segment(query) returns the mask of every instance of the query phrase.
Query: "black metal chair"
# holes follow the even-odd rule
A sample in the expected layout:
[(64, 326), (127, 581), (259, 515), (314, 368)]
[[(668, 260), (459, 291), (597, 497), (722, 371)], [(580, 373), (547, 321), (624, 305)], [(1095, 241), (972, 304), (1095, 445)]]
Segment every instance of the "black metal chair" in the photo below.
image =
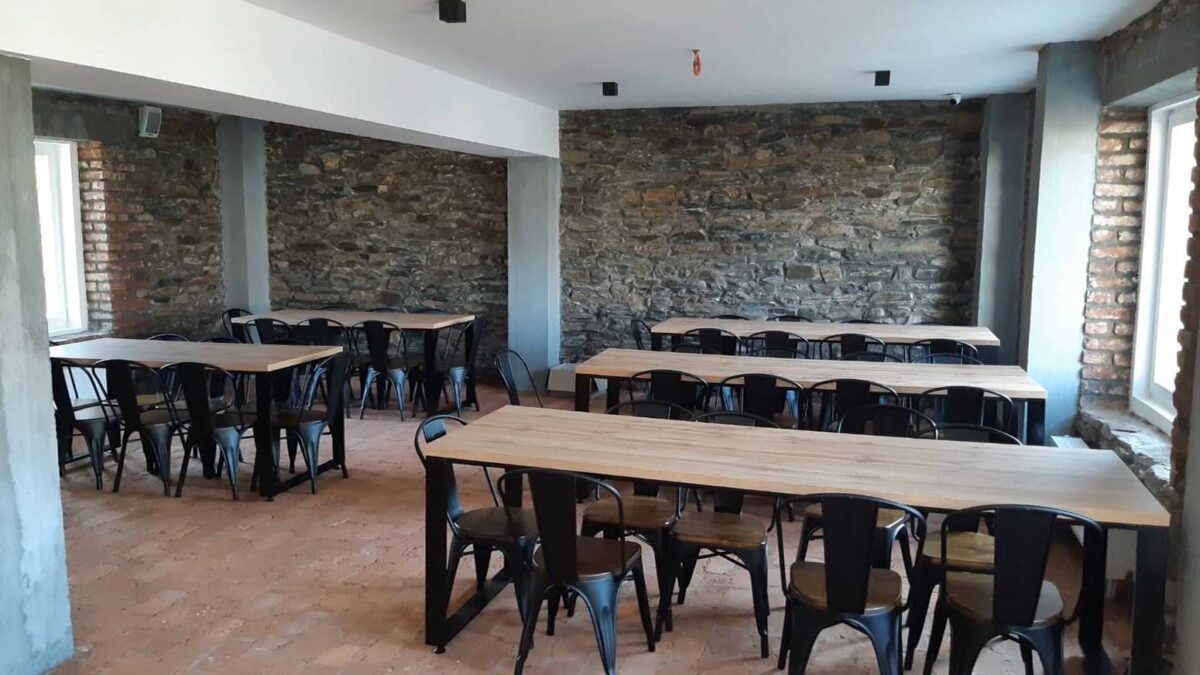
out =
[[(428, 398), (438, 402), (449, 386), (449, 397), (453, 404), (456, 415), (461, 416), (464, 401), (473, 401), (476, 411), (480, 409), (475, 387), (478, 381), (477, 363), (480, 346), (485, 336), (486, 322), (484, 318), (478, 316), (471, 323), (462, 326), (453, 337), (448, 338), (439, 371), (441, 386), (433, 395), (414, 395), (414, 414), (418, 403)], [(423, 363), (418, 363), (413, 366), (410, 376), (420, 390), (424, 391)], [(473, 330), (474, 337), (469, 345), (466, 336), (469, 330)]]
[(949, 424), (970, 424), (987, 426), (1011, 433), (1013, 429), (1015, 406), (1011, 398), (1001, 393), (984, 388), (969, 386), (950, 386), (930, 389), (923, 392), (916, 398), (913, 407), (925, 413), (940, 425)]
[(286, 323), (277, 319), (261, 317), (247, 322), (243, 325), (247, 341), (262, 344), (278, 343), (280, 339), (292, 339), (292, 328)]
[(862, 352), (846, 353), (841, 354), (838, 360), (883, 363), (887, 362), (896, 363), (900, 363), (905, 362), (900, 357), (887, 353), (871, 351), (860, 351)]
[[(1037, 653), (1047, 675), (1063, 674), (1063, 632), (1079, 615), (1079, 600), (1068, 615), (1060, 590), (1045, 575), (1051, 544), (1059, 524), (1084, 529), (1086, 539), (1100, 543), (1088, 548), (1081, 569), (1082, 589), (1077, 597), (1094, 597), (1096, 590), (1088, 586), (1104, 580), (1087, 574), (1086, 570), (1102, 563), (1091, 558), (1106, 555), (1105, 530), (1092, 519), (1065, 510), (1023, 505), (998, 505), (975, 507), (950, 514), (942, 526), (940, 563), (946, 571), (942, 590), (936, 609), (924, 673), (930, 675), (948, 620), (952, 629), (950, 675), (970, 675), (979, 654), (986, 645), (997, 638), (1017, 640), (1021, 645), (1027, 672), (1031, 672), (1032, 653)], [(953, 522), (982, 517), (991, 522), (995, 541), (994, 574), (983, 574), (949, 569), (949, 532)]]
[(631, 332), (636, 348), (640, 350), (650, 349), (652, 335), (650, 327), (645, 321), (633, 317), (630, 321)]
[[(884, 512), (900, 513), (913, 524), (918, 542), (918, 552), (923, 550), (926, 521), (920, 512), (904, 504), (865, 496), (837, 494), (822, 494), (786, 499), (776, 509), (777, 543), (780, 549), (780, 571), (787, 602), (778, 666), (781, 670), (787, 664), (792, 675), (804, 674), (817, 638), (825, 628), (845, 623), (871, 639), (881, 675), (902, 675), (901, 642), (901, 618), (906, 604), (902, 598), (902, 579), (899, 573), (873, 565), (876, 554), (876, 524)], [(786, 566), (781, 514), (788, 506), (806, 512), (818, 508), (824, 515), (828, 526), (823, 562), (806, 561), (802, 547), (791, 566)]]
[[(812, 347), (809, 341), (801, 335), (792, 332), (780, 330), (771, 330), (769, 331), (759, 331), (748, 336), (744, 341), (745, 350), (748, 355), (765, 356), (772, 356), (776, 354), (800, 353), (804, 359), (813, 354)], [(776, 357), (779, 358), (794, 358), (790, 354)]]
[(744, 316), (736, 314), (721, 314), (712, 318), (722, 320), (748, 320), (748, 318)]
[(189, 342), (188, 338), (182, 335), (171, 333), (163, 333), (150, 336), (146, 340), (179, 342)]
[(303, 344), (322, 346), (347, 346), (348, 332), (344, 324), (336, 320), (322, 317), (313, 317), (297, 322), (293, 330), (293, 336)]
[(720, 354), (720, 350), (711, 349), (697, 342), (691, 341), (686, 341), (669, 345), (665, 347), (664, 351), (679, 353), (706, 354)]
[(742, 341), (737, 335), (727, 330), (718, 328), (698, 328), (687, 331), (682, 336), (684, 340), (694, 340), (711, 352), (728, 355), (737, 355), (741, 350)]
[(170, 496), (171, 439), (179, 432), (181, 422), (166, 408), (168, 391), (156, 370), (141, 363), (119, 359), (109, 359), (96, 363), (95, 367), (104, 371), (104, 398), (114, 400), (120, 411), (123, 430), (113, 491), (118, 493), (123, 473), (129, 440), (136, 434), (140, 442), (150, 473), (161, 478), (164, 496)]
[[(511, 405), (521, 405), (520, 392), (533, 390), (539, 407), (545, 407), (538, 387), (534, 380), (527, 364), (517, 351), (506, 349), (497, 354), (493, 362), (502, 379)], [(519, 379), (523, 373), (524, 380)]]
[(881, 352), (886, 352), (887, 346), (881, 339), (860, 333), (842, 333), (828, 336), (820, 342), (820, 359), (837, 360), (844, 354), (851, 354), (870, 351)]
[(221, 324), (223, 329), (228, 336), (235, 338), (239, 336), (235, 330), (232, 319), (252, 315), (249, 310), (241, 308), (230, 308), (223, 312), (221, 318)]
[(846, 411), (859, 406), (879, 403), (900, 402), (900, 396), (893, 388), (873, 381), (850, 378), (838, 378), (815, 383), (809, 388), (810, 400), (808, 405), (809, 415), (809, 429), (821, 431), (830, 430), (833, 425)]
[(927, 432), (935, 429), (935, 421), (917, 410), (894, 404), (868, 404), (849, 409), (839, 419), (836, 426), (837, 433), (898, 437), (918, 437)]
[[(510, 483), (528, 477), (539, 536), (539, 545), (532, 557), (533, 567), (532, 581), (527, 592), (527, 607), (515, 669), (516, 675), (521, 675), (530, 650), (541, 605), (548, 598), (552, 617), (560, 599), (569, 592), (582, 599), (592, 619), (604, 672), (610, 675), (616, 674), (616, 622), (620, 585), (627, 579), (633, 579), (648, 650), (654, 652), (655, 640), (644, 576), (640, 544), (626, 541), (623, 499), (618, 491), (608, 484), (586, 475), (567, 472), (533, 469), (521, 469), (503, 474), (498, 481), (502, 490), (512, 489)], [(616, 504), (618, 519), (615, 539), (577, 535), (576, 530), (576, 490), (579, 483), (588, 484), (612, 497)]]
[(783, 322), (811, 322), (814, 320), (809, 317), (797, 314), (787, 314), (783, 315), (778, 315), (767, 318), (768, 321)]
[[(487, 467), (481, 470), (492, 500), (492, 506), (467, 510), (462, 504), (454, 471), (452, 467), (447, 473), (447, 494), (446, 517), (451, 536), (449, 551), (446, 598), (451, 598), (454, 579), (462, 557), (469, 552), (473, 554), (476, 574), (477, 590), (482, 592), (486, 580), (492, 552), (501, 552), (505, 566), (513, 580), (519, 613), (525, 618), (530, 570), (530, 563), (537, 534), (536, 517), (531, 509), (503, 506)], [(447, 424), (466, 426), (467, 422), (461, 418), (449, 415), (427, 417), (418, 427), (414, 437), (414, 448), (423, 468), (427, 465), (423, 444), (429, 444), (447, 435)]]
[(673, 403), (689, 411), (706, 411), (711, 393), (711, 388), (708, 382), (700, 377), (684, 371), (665, 369), (654, 369), (635, 373), (626, 380), (630, 399), (634, 399), (638, 396), (640, 385), (649, 384), (646, 398)]
[(922, 434), (922, 438), (968, 442), (989, 443), (1013, 445), (1024, 445), (1021, 441), (1014, 436), (1002, 430), (981, 425), (967, 424), (942, 424)]
[[(276, 410), (272, 415), (272, 439), (275, 463), (279, 465), (279, 446), (278, 431), (283, 431), (286, 435), (289, 454), (289, 470), (294, 473), (297, 446), (301, 452), (309, 475), (311, 492), (316, 495), (319, 469), (319, 448), (320, 438), (330, 423), (330, 418), (341, 404), (341, 398), (344, 394), (348, 365), (347, 360), (334, 356), (326, 359), (307, 369), (302, 387), (302, 394), (296, 407)], [(320, 391), (326, 391), (323, 408), (314, 407)], [(341, 468), (343, 477), (348, 477), (348, 469), (343, 461)]]
[[(761, 521), (743, 514), (744, 493), (732, 490), (715, 490), (712, 511), (683, 514), (672, 529), (669, 548), (671, 557), (666, 593), (661, 597), (656, 633), (660, 634), (664, 625), (672, 620), (671, 601), (676, 580), (679, 586), (678, 604), (683, 605), (698, 561), (702, 558), (720, 557), (746, 570), (750, 576), (756, 625), (760, 638), (760, 651), (763, 659), (769, 656), (768, 632), (769, 604), (767, 587), (769, 570), (767, 528)], [(696, 422), (774, 428), (779, 428), (768, 419), (741, 412), (716, 412), (695, 417)]]
[(911, 343), (908, 347), (908, 360), (911, 361), (918, 357), (930, 355), (956, 355), (969, 357), (978, 360), (979, 356), (978, 350), (974, 345), (953, 339), (925, 339)]
[(375, 404), (378, 409), (385, 409), (391, 393), (395, 393), (401, 420), (404, 421), (405, 394), (411, 370), (403, 351), (403, 331), (394, 324), (382, 321), (370, 320), (357, 323), (350, 327), (352, 333), (351, 342), (357, 344), (364, 341), (367, 349), (366, 367), (362, 373), (360, 419), (364, 417), (372, 383), (376, 385)]
[(170, 379), (176, 382), (183, 400), (167, 397), (167, 405), (175, 424), (183, 429), (184, 455), (176, 485), (175, 497), (180, 497), (185, 483), (189, 462), (194, 450), (209, 444), (215, 444), (219, 451), (218, 476), (222, 466), (226, 467), (233, 497), (236, 501), (239, 496), (239, 465), (241, 457), (240, 444), (246, 429), (254, 422), (255, 416), (238, 407), (232, 393), (236, 386), (236, 379), (225, 370), (207, 364), (192, 362), (183, 362), (165, 365), (159, 372), (164, 381)]
[[(120, 441), (120, 410), (113, 402), (104, 399), (102, 386), (91, 367), (65, 359), (51, 359), (52, 390), (58, 447), (60, 476), (65, 476), (67, 464), (86, 457), (90, 460), (97, 490), (103, 489), (103, 457), (108, 441), (108, 447), (115, 451)], [(87, 386), (98, 395), (96, 399), (79, 399), (79, 392), (74, 379), (77, 374), (82, 375)], [(76, 457), (71, 448), (75, 433), (79, 433), (84, 439), (88, 454)]]
[(807, 413), (808, 396), (802, 385), (791, 379), (773, 374), (753, 373), (742, 373), (725, 378), (716, 386), (724, 411), (746, 413), (774, 421), (776, 416), (784, 411), (791, 417), (791, 422), (779, 425), (797, 429), (804, 423)]
[(378, 306), (368, 310), (369, 312), (376, 313), (399, 312), (400, 310), (390, 306)]
[(927, 354), (925, 355), (911, 358), (909, 362), (916, 363), (954, 365), (983, 365), (982, 361), (977, 358), (959, 354)]
[(873, 325), (877, 325), (882, 322), (876, 320), (860, 319), (850, 319), (840, 322), (848, 324)]
[(228, 344), (244, 344), (243, 341), (235, 337), (229, 336), (209, 336), (198, 340), (198, 342), (205, 343)]

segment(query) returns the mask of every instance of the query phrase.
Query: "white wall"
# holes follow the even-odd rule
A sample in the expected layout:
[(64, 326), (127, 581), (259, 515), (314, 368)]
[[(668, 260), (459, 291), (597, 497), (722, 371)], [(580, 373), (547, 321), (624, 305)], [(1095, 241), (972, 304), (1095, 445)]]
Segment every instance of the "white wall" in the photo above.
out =
[(481, 85), (239, 0), (173, 0), (164, 3), (141, 0), (23, 0), (5, 3), (0, 24), (0, 51), (32, 57), (34, 84), (117, 98), (142, 100), (378, 138), (496, 156), (558, 156), (558, 111)]

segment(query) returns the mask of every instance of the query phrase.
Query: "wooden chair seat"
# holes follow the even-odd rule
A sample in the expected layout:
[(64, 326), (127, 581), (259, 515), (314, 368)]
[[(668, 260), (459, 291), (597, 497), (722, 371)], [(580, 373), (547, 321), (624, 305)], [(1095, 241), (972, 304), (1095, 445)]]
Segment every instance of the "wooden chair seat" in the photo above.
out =
[[(170, 412), (165, 409), (151, 409), (153, 410), (142, 411), (139, 416), (142, 424), (147, 427), (170, 423), (172, 419)], [(179, 410), (178, 415), (182, 422), (186, 422), (188, 418), (186, 410)]]
[[(946, 566), (950, 569), (977, 572), (991, 572), (994, 567), (995, 549), (995, 540), (992, 536), (976, 532), (949, 532), (946, 544)], [(930, 533), (924, 546), (922, 555), (936, 565), (941, 565), (942, 538), (941, 531)]]
[(676, 538), (683, 543), (718, 549), (753, 549), (762, 546), (766, 542), (767, 534), (765, 526), (757, 519), (737, 514), (707, 511), (698, 513), (690, 513), (678, 520), (673, 531)]
[(488, 541), (512, 541), (518, 538), (528, 538), (536, 535), (537, 531), (536, 519), (533, 510), (514, 507), (488, 507), (467, 511), (456, 519), (455, 524), (466, 538)]
[[(800, 561), (793, 564), (790, 573), (791, 579), (788, 589), (788, 593), (812, 608), (823, 611), (828, 609), (827, 601), (825, 564), (817, 562)], [(899, 608), (901, 604), (902, 580), (899, 574), (889, 569), (871, 568), (869, 577), (866, 601), (863, 616), (886, 613)]]
[(317, 422), (328, 419), (328, 414), (325, 410), (319, 409), (304, 410), (288, 409), (277, 411), (272, 413), (272, 425), (277, 428), (294, 428), (304, 424), (308, 424)]
[[(628, 496), (623, 499), (625, 525), (628, 529), (641, 530), (651, 530), (668, 528), (677, 521), (676, 506), (666, 499), (646, 496)], [(589, 505), (585, 510), (583, 516), (584, 521), (602, 525), (619, 525), (620, 519), (616, 501), (612, 499), (603, 499)]]
[[(580, 536), (576, 540), (576, 562), (577, 576), (582, 580), (589, 578), (608, 576), (615, 577), (624, 576), (641, 558), (641, 546), (636, 542)], [(539, 548), (534, 555), (534, 565), (539, 568), (545, 568), (543, 550)]]
[[(907, 518), (906, 514), (901, 511), (893, 509), (882, 508), (878, 510), (876, 527), (882, 529), (887, 529), (902, 524)], [(804, 518), (809, 518), (819, 520), (823, 518), (822, 506), (818, 503), (809, 505), (804, 512)]]
[[(992, 623), (994, 580), (993, 576), (966, 572), (948, 572), (944, 589), (946, 601), (949, 608), (975, 622), (982, 623)], [(1062, 622), (1064, 605), (1060, 592), (1052, 582), (1043, 581), (1033, 623), (1034, 627), (1042, 627)]]

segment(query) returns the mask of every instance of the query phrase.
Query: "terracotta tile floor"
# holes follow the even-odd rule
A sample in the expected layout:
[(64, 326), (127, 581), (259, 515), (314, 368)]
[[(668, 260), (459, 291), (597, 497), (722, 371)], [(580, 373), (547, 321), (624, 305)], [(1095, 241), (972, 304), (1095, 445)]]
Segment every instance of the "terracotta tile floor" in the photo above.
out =
[[(506, 590), (439, 656), (423, 644), (423, 475), (411, 445), (416, 422), (400, 422), (394, 411), (373, 413), (347, 424), (349, 480), (334, 472), (323, 477), (318, 496), (298, 488), (268, 504), (253, 497), (233, 503), (225, 483), (190, 477), (182, 499), (163, 498), (159, 481), (145, 474), (139, 452), (132, 450), (121, 494), (94, 491), (88, 468), (77, 464), (62, 483), (77, 656), (57, 673), (287, 672), (292, 673), (511, 673), (520, 628), (511, 591)], [(631, 588), (624, 594), (619, 621), (618, 667), (622, 673), (774, 673), (774, 660), (759, 659), (747, 575), (727, 562), (714, 558), (698, 569), (685, 606), (677, 607), (675, 627), (650, 654), (643, 643)], [(599, 661), (585, 612), (561, 621), (556, 637), (538, 636), (526, 673), (596, 673)], [(820, 637), (808, 672), (814, 675), (873, 673), (877, 670), (869, 644), (851, 629), (834, 627)], [(1022, 672), (1018, 648), (1009, 642), (987, 650), (975, 672), (1001, 674)], [(459, 476), (468, 505), (487, 500), (479, 470), (466, 469)], [(773, 562), (771, 650), (777, 652), (783, 605)], [(1060, 580), (1072, 578), (1072, 553), (1064, 548), (1056, 552), (1052, 573)], [(1129, 624), (1110, 614), (1108, 643), (1125, 645)], [(455, 589), (459, 599), (473, 586), (471, 565), (463, 564)], [(502, 392), (487, 388), (482, 394), (485, 412), (502, 404)], [(1080, 672), (1073, 636), (1069, 641), (1068, 673)], [(766, 517), (766, 502), (752, 501), (750, 509)], [(652, 603), (656, 603), (651, 560), (647, 560)], [(551, 405), (569, 407), (567, 399), (555, 399)], [(916, 667), (925, 661), (923, 639)], [(111, 487), (113, 467), (109, 465), (105, 483)], [(944, 654), (936, 672), (946, 672)]]

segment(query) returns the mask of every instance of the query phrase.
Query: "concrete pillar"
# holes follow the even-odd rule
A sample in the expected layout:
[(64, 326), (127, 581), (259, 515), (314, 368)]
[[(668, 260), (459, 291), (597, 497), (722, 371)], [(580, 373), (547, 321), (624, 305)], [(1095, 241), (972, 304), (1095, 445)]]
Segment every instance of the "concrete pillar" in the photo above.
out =
[(989, 327), (1001, 340), (999, 363), (1016, 364), (1019, 339), (1021, 287), (1021, 261), (1024, 232), (1027, 157), (1031, 96), (1025, 93), (989, 96), (985, 107), (981, 146), (982, 195), (978, 233), (975, 290), (975, 324)]
[(45, 299), (35, 186), (30, 68), (27, 61), (0, 54), (0, 307), (4, 307), (4, 330), (0, 331), (0, 673), (42, 673), (72, 655), (73, 647), (62, 515), (52, 412)]
[(1069, 432), (1078, 408), (1080, 358), (1096, 160), (1097, 131), (1101, 112), (1098, 57), (1091, 42), (1048, 44), (1039, 55), (1028, 216), (1026, 226), (1022, 304), (1020, 364), (1047, 389), (1046, 430), (1049, 435)]
[(224, 277), (227, 307), (238, 307), (257, 312), (270, 310), (270, 278), (267, 225), (266, 168), (264, 122), (236, 117), (223, 117), (218, 121), (217, 134), (224, 258)]
[(509, 158), (508, 165), (508, 329), (509, 347), (521, 354), (530, 366), (535, 382), (544, 382), (547, 369), (559, 363), (561, 336), (560, 308), (561, 286), (559, 248), (560, 165), (558, 160), (541, 158)]

